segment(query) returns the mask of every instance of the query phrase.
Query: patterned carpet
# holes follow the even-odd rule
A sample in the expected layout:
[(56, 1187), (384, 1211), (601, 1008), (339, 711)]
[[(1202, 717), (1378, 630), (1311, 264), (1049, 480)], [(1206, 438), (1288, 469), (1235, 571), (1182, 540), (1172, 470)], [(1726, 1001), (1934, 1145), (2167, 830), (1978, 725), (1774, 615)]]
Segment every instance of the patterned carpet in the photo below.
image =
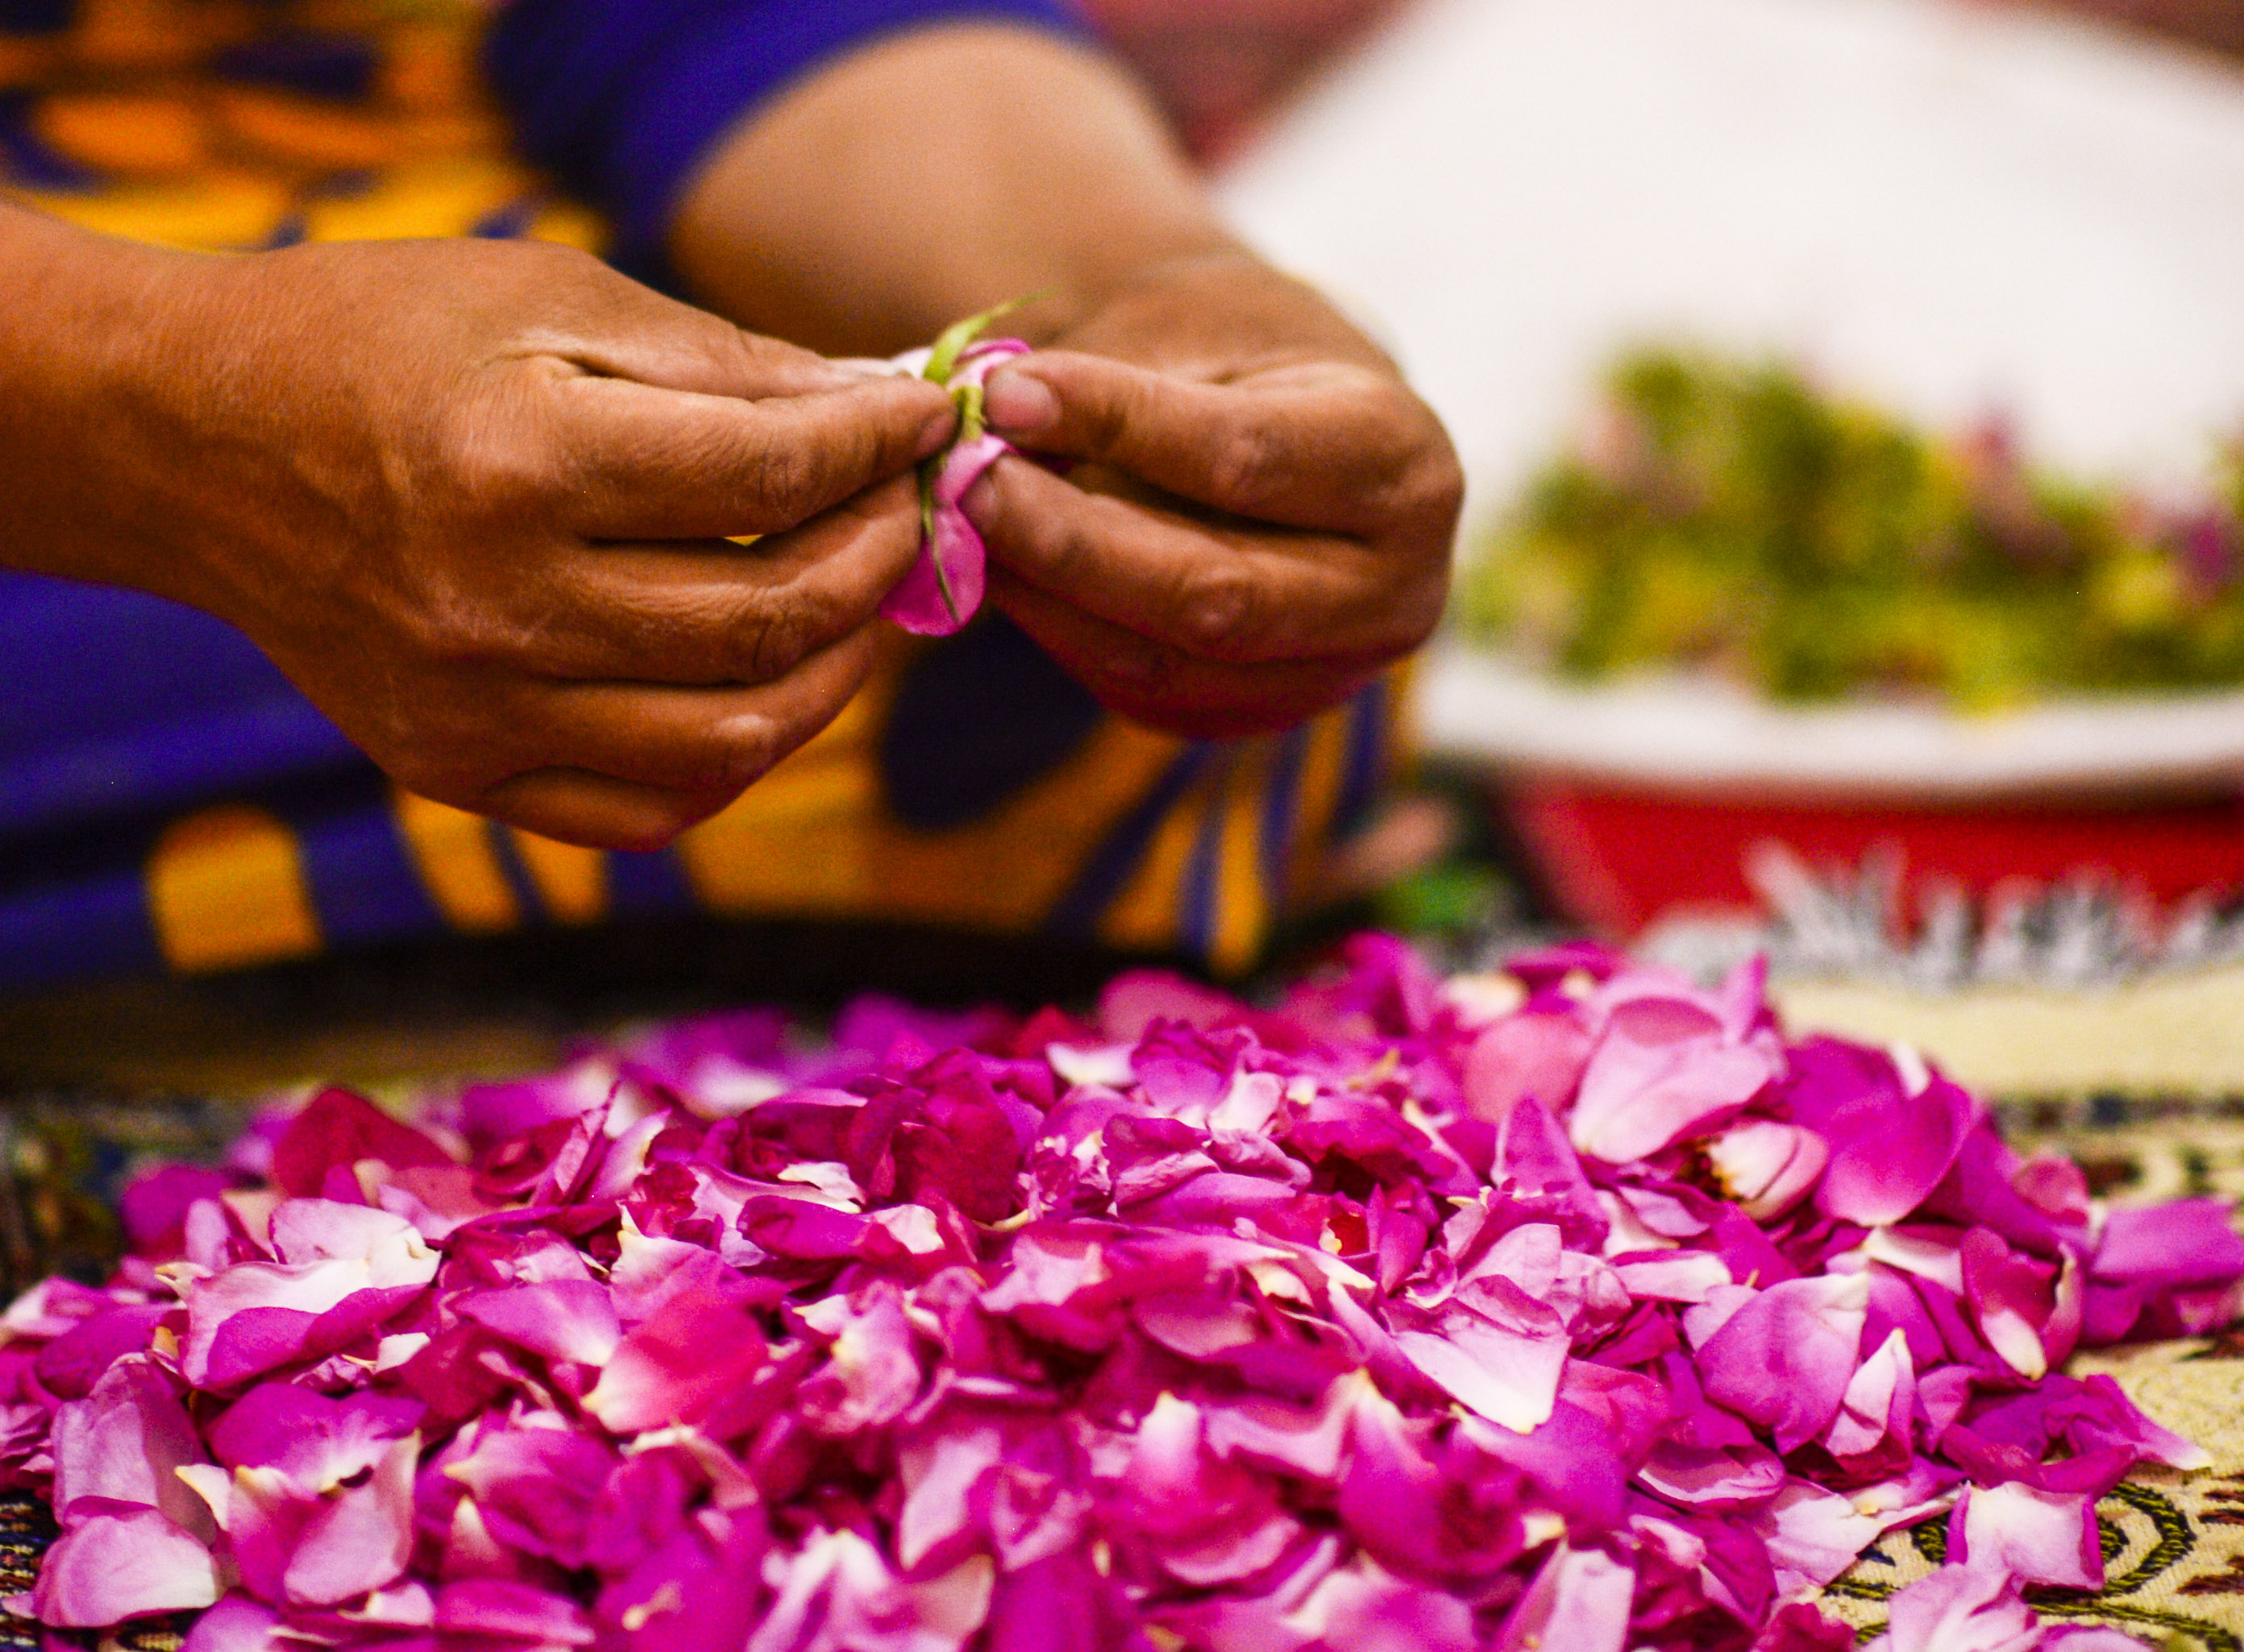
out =
[[(2244, 1652), (2244, 1339), (2227, 1347), (2195, 1343), (2151, 1345), (2119, 1357), (2082, 1358), (2072, 1365), (2077, 1374), (2107, 1371), (2153, 1419), (2201, 1444), (2214, 1459), (2209, 1470), (2191, 1473), (2146, 1470), (2105, 1498), (2099, 1510), (2108, 1585), (2099, 1594), (2057, 1588), (2028, 1589), (2026, 1597), (2045, 1614), (2111, 1625), (2177, 1652)], [(1909, 1532), (1892, 1534), (1827, 1593), (1826, 1608), (1865, 1629), (1883, 1626), (1885, 1596), (1938, 1565), (1945, 1550), (1945, 1521), (1935, 1519)]]

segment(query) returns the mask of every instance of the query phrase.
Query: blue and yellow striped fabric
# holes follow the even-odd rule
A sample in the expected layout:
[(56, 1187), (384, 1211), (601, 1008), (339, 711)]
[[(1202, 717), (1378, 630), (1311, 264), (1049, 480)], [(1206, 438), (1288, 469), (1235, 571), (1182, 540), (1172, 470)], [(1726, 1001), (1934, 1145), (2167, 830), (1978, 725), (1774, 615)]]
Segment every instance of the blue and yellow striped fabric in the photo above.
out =
[[(1108, 717), (1002, 617), (898, 658), (834, 725), (717, 817), (659, 854), (606, 854), (557, 844), (402, 793), (387, 781), (238, 634), (206, 616), (138, 594), (0, 574), (0, 992), (132, 972), (227, 970), (416, 935), (472, 934), (696, 909), (725, 916), (892, 920), (1092, 938), (1129, 949), (1191, 951), (1220, 969), (1244, 968), (1377, 791), (1395, 711), (1388, 684), (1285, 737), (1225, 744), (1177, 741)], [(604, 220), (518, 160), (477, 72), (483, 12), (449, 0), (0, 0), (0, 192), (97, 229), (191, 248), (248, 250), (298, 241), (436, 235), (533, 236), (600, 248)], [(520, 9), (504, 24), (524, 127), (577, 133), (523, 64), (558, 52)], [(855, 0), (805, 10), (827, 28), (889, 26), (942, 10), (933, 0)], [(781, 27), (782, 0), (740, 0), (740, 28), (771, 28), (799, 65), (820, 40)], [(706, 37), (723, 3), (614, 5), (625, 32), (676, 10)], [(605, 0), (524, 0), (583, 38)], [(696, 118), (712, 134), (732, 117), (704, 101)]]

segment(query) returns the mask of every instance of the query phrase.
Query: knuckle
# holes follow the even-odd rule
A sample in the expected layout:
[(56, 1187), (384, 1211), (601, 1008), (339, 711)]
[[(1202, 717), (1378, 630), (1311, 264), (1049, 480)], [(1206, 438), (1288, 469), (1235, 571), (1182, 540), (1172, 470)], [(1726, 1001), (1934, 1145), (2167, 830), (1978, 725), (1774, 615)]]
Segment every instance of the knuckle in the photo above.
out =
[(522, 422), (480, 407), (455, 415), (441, 437), (437, 458), (443, 492), (450, 497), (450, 514), (472, 523), (517, 523), (544, 519), (564, 484), (555, 457), (543, 443), (526, 435)]
[(1106, 691), (1121, 698), (1141, 716), (1145, 709), (1166, 705), (1174, 698), (1179, 675), (1178, 662), (1172, 651), (1151, 641), (1132, 636), (1113, 639), (1096, 669)]
[(743, 630), (744, 645), (740, 664), (747, 682), (767, 683), (786, 675), (810, 652), (815, 638), (814, 616), (802, 603), (763, 603)]
[(1283, 444), (1272, 431), (1260, 426), (1245, 426), (1226, 434), (1210, 457), (1210, 482), (1218, 497), (1213, 502), (1250, 511), (1255, 504), (1268, 498), (1284, 477), (1288, 458)]
[(715, 722), (681, 744), (658, 773), (647, 777), (671, 803), (697, 806), (686, 825), (715, 811), (767, 773), (780, 756), (765, 718), (748, 717)]
[(1414, 518), (1440, 524), (1446, 532), (1461, 514), (1465, 485), (1462, 465), (1444, 441), (1436, 452), (1412, 469), (1404, 486), (1402, 506)]
[(769, 513), (769, 521), (774, 527), (792, 526), (808, 513), (826, 487), (829, 468), (823, 452), (806, 442), (781, 442), (765, 449), (754, 461), (754, 494), (760, 507)]
[(1099, 537), (1093, 511), (1080, 496), (1067, 502), (1067, 508), (1050, 512), (1007, 513), (1001, 541), (1046, 571), (1046, 577), (1061, 589), (1069, 589), (1082, 579), (1086, 570), (1098, 566)]
[(1195, 567), (1185, 582), (1177, 615), (1180, 639), (1195, 652), (1220, 656), (1234, 653), (1250, 644), (1258, 624), (1259, 596), (1251, 570), (1228, 555), (1207, 559)]
[(519, 630), (484, 600), (474, 596), (449, 580), (424, 588), (405, 621), (414, 646), (425, 660), (441, 668), (474, 667), (493, 664), (521, 655), (525, 643)]
[(1151, 424), (1150, 394), (1142, 388), (1118, 388), (1114, 393), (1086, 398), (1081, 411), (1084, 427), (1083, 446), (1093, 458), (1119, 455), (1129, 446), (1132, 433)]

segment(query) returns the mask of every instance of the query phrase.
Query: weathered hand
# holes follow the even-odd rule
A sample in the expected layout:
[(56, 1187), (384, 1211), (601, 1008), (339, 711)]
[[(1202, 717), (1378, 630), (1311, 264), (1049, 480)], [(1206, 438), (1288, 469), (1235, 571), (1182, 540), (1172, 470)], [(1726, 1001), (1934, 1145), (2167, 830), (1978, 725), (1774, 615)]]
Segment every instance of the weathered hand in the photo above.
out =
[(106, 461), (100, 489), (79, 489), (57, 515), (105, 535), (105, 565), (84, 570), (193, 603), (240, 626), (357, 743), (407, 788), (566, 840), (613, 847), (653, 847), (719, 807), (833, 718), (860, 684), (880, 632), (867, 622), (914, 556), (918, 527), (910, 465), (949, 436), (953, 413), (935, 386), (843, 368), (652, 293), (583, 256), (552, 246), (460, 241), (308, 247), (228, 260), (149, 254), (144, 346), (71, 401)]
[(1425, 639), (1442, 610), (1463, 483), (1442, 426), (1376, 348), (1313, 292), (1243, 255), (1220, 254), (1170, 264), (1134, 282), (1040, 350), (992, 375), (986, 401), (991, 425), (1024, 450), (1077, 462), (1065, 478), (1018, 455), (1003, 460), (966, 500), (990, 548), (992, 598), (1110, 707), (1167, 732), (1214, 738), (1281, 728), (1337, 701)]

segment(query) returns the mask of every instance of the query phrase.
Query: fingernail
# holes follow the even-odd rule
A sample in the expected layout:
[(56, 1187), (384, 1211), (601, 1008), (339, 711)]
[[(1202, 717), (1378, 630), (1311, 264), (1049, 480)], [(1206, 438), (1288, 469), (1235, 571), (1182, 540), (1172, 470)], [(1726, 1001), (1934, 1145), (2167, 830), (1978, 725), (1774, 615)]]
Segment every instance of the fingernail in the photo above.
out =
[(988, 381), (985, 395), (985, 415), (991, 428), (1012, 435), (1028, 436), (1040, 434), (1058, 424), (1060, 410), (1056, 393), (1042, 381), (1025, 373), (1000, 371)]

